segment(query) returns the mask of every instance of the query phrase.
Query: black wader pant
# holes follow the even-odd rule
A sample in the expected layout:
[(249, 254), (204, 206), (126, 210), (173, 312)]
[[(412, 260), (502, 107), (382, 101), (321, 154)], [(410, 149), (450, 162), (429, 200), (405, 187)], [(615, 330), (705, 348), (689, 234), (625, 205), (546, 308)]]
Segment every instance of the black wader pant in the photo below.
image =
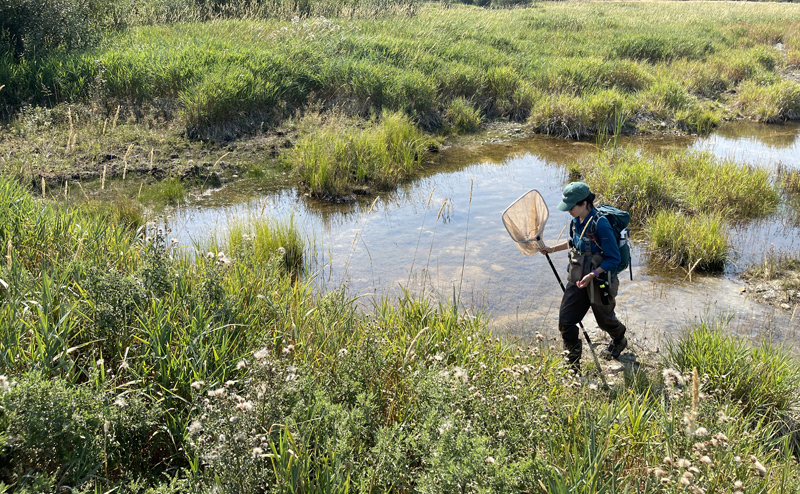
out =
[[(617, 318), (615, 314), (615, 300), (619, 286), (619, 280), (616, 276), (609, 286), (609, 293), (608, 304), (604, 305), (595, 291), (594, 302), (591, 304), (589, 290), (596, 290), (595, 285), (580, 289), (574, 282), (568, 282), (562, 300), (559, 313), (559, 330), (562, 336), (565, 349), (568, 353), (567, 358), (569, 365), (577, 369), (581, 358), (582, 346), (578, 325), (591, 307), (598, 325), (601, 329), (609, 334), (614, 341), (618, 341), (626, 333), (626, 328)], [(596, 284), (593, 280), (592, 285)]]

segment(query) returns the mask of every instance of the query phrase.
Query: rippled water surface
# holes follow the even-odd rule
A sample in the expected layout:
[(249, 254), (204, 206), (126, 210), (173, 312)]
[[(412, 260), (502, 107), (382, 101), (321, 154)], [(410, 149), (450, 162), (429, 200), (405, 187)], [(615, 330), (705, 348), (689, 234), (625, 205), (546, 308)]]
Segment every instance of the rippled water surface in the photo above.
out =
[[(206, 241), (213, 232), (222, 232), (231, 221), (261, 215), (292, 219), (317, 253), (311, 264), (320, 287), (336, 287), (345, 282), (352, 294), (362, 295), (360, 302), (369, 308), (373, 296), (396, 295), (401, 288), (448, 298), (458, 296), (464, 305), (487, 309), (494, 327), (524, 335), (536, 330), (555, 335), (560, 289), (544, 256), (523, 256), (516, 248), (501, 223), (503, 209), (531, 188), (539, 190), (551, 208), (544, 240), (555, 243), (570, 217), (555, 208), (567, 179), (566, 164), (596, 150), (595, 144), (538, 137), (510, 143), (492, 143), (444, 150), (426, 173), (392, 193), (380, 196), (376, 201), (335, 206), (307, 199), (291, 189), (268, 191), (246, 181), (211, 190), (193, 199), (191, 204), (173, 212), (167, 223), (183, 244)], [(656, 273), (648, 269), (638, 248), (634, 248), (634, 280), (622, 279), (617, 312), (643, 347), (653, 350), (662, 347), (662, 340), (675, 334), (689, 321), (722, 315), (732, 318), (731, 330), (745, 336), (791, 342), (798, 341), (797, 322), (791, 315), (748, 300), (739, 292), (742, 284), (736, 275), (749, 263), (756, 261), (769, 249), (796, 251), (800, 223), (792, 208), (784, 207), (771, 218), (735, 227), (731, 241), (737, 261), (722, 275), (687, 278), (681, 273)], [(623, 142), (651, 150), (689, 148), (775, 170), (800, 168), (800, 125), (767, 126), (754, 124), (738, 124), (726, 126), (711, 136), (627, 140)], [(564, 272), (566, 253), (551, 256), (559, 271)]]

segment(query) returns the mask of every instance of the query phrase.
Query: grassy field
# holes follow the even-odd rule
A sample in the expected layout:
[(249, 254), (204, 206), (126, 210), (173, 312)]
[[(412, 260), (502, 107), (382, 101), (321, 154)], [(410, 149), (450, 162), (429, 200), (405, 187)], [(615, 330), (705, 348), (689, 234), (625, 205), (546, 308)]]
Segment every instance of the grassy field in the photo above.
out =
[[(300, 3), (275, 2), (282, 15), (264, 20), (257, 12), (220, 13), (207, 1), (202, 10), (152, 12), (90, 45), (0, 61), (0, 104), (6, 118), (0, 138), (0, 492), (286, 492), (301, 493), (580, 492), (800, 492), (799, 362), (784, 349), (766, 344), (754, 347), (727, 335), (724, 319), (695, 322), (656, 359), (619, 371), (608, 391), (567, 373), (556, 342), (537, 334), (522, 342), (491, 333), (486, 315), (453, 300), (432, 301), (411, 293), (365, 307), (342, 291), (316, 292), (303, 261), (307, 249), (294, 225), (255, 215), (200, 251), (182, 246), (149, 223), (140, 206), (180, 202), (187, 188), (246, 173), (299, 184), (317, 196), (331, 199), (391, 187), (423, 166), (427, 152), (449, 133), (473, 132), (483, 121), (527, 121), (529, 130), (571, 137), (629, 132), (704, 132), (726, 117), (777, 121), (798, 114), (800, 86), (782, 77), (800, 64), (800, 11), (796, 5), (711, 2), (544, 3), (510, 11), (427, 3), (377, 15), (387, 4), (359, 2), (352, 9), (291, 19)], [(713, 269), (725, 261), (724, 218), (747, 219), (767, 215), (778, 202), (777, 188), (794, 189), (798, 178), (787, 175), (777, 184), (759, 171), (694, 153), (644, 157), (625, 149), (610, 149), (576, 166), (603, 198), (629, 210), (654, 243), (678, 225), (698, 242), (659, 246), (665, 261), (691, 269)]]
[[(282, 125), (309, 112), (368, 119), (386, 112), (403, 112), (422, 130), (443, 134), (473, 130), (480, 121), (514, 120), (528, 122), (530, 131), (573, 137), (620, 132), (705, 132), (726, 118), (751, 118), (771, 123), (798, 116), (800, 109), (800, 85), (781, 76), (800, 64), (800, 6), (783, 3), (656, 2), (542, 3), (525, 9), (487, 10), (473, 7), (426, 4), (409, 15), (354, 19), (297, 18), (291, 21), (230, 19), (133, 26), (106, 36), (96, 47), (69, 51), (58, 50), (40, 58), (15, 60), (9, 53), (0, 63), (0, 106), (12, 124), (2, 132), (4, 147), (18, 151), (0, 160), (4, 172), (35, 177), (67, 174), (78, 162), (99, 176), (105, 164), (111, 177), (123, 174), (122, 157), (130, 144), (145, 163), (149, 150), (130, 133), (165, 134), (172, 147), (191, 147), (185, 139), (221, 140), (283, 132)], [(46, 163), (35, 163), (40, 152), (21, 140), (33, 134), (58, 145)], [(25, 110), (22, 105), (51, 106), (66, 103), (87, 107), (79, 121), (71, 123), (66, 111)], [(162, 144), (156, 155), (173, 166), (181, 164), (164, 158), (176, 154)], [(296, 172), (301, 183), (306, 170)]]
[(407, 294), (398, 300), (380, 300), (364, 311), (342, 292), (315, 293), (306, 280), (294, 278), (302, 266), (302, 246), (292, 225), (257, 218), (235, 227), (208, 252), (188, 255), (157, 231), (126, 226), (110, 208), (67, 208), (34, 198), (17, 184), (0, 179), (0, 237), (5, 255), (1, 264), (0, 413), (1, 484), (14, 492), (53, 492), (66, 487), (82, 492), (494, 492), (776, 492), (796, 492), (800, 485), (796, 459), (800, 446), (796, 433), (800, 363), (782, 349), (766, 345), (754, 348), (725, 334), (725, 320), (691, 325), (660, 359), (620, 372), (611, 391), (574, 379), (563, 365), (555, 343), (537, 334), (527, 341), (501, 340), (488, 330), (486, 316), (466, 310), (456, 301), (436, 303)]

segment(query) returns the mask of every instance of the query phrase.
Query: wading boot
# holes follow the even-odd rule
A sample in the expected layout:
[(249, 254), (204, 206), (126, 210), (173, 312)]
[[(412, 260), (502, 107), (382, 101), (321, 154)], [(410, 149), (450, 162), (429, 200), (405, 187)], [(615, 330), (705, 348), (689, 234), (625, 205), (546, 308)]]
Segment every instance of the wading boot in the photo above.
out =
[(612, 340), (606, 348), (601, 351), (600, 356), (605, 359), (617, 359), (620, 355), (627, 347), (628, 343), (626, 338), (623, 335), (620, 339), (616, 340)]
[(568, 367), (571, 370), (576, 374), (574, 375), (580, 375), (581, 371), (581, 367), (580, 363), (582, 352), (582, 345), (580, 340), (575, 344), (569, 345), (565, 344), (567, 352), (566, 359)]

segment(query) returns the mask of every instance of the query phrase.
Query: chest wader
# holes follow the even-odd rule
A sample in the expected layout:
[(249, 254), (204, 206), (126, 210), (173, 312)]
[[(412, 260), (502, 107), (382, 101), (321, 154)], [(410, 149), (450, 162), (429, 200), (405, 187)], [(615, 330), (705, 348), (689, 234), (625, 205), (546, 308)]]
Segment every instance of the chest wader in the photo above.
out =
[(625, 328), (616, 317), (614, 311), (619, 282), (617, 276), (610, 283), (607, 279), (610, 273), (604, 272), (587, 287), (579, 288), (576, 283), (593, 270), (598, 268), (604, 259), (601, 253), (591, 254), (591, 242), (585, 241), (583, 251), (571, 247), (569, 254), (569, 263), (568, 280), (559, 311), (559, 328), (567, 355), (568, 364), (579, 372), (582, 347), (578, 325), (591, 307), (599, 327), (610, 335), (615, 341), (625, 333)]

